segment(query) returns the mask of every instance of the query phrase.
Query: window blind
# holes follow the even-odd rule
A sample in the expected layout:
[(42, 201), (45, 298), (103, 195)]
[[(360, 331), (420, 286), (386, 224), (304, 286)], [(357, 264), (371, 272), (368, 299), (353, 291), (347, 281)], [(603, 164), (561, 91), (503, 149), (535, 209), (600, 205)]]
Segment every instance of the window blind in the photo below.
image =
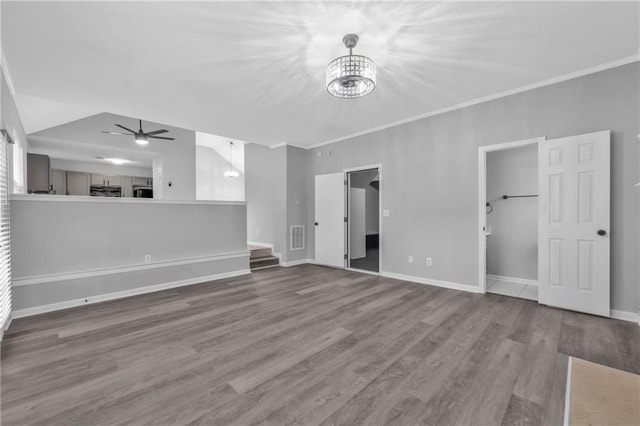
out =
[(10, 253), (10, 226), (9, 207), (8, 156), (8, 143), (3, 135), (0, 139), (0, 333), (3, 332), (9, 321), (11, 310), (11, 276)]

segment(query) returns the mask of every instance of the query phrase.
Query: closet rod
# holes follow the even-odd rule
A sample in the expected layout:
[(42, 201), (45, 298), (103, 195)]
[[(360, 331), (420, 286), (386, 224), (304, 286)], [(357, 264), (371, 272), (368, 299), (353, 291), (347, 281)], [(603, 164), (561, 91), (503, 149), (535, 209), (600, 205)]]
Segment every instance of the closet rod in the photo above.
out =
[(502, 199), (517, 198), (523, 198), (534, 197), (538, 197), (537, 193), (532, 195), (502, 195)]

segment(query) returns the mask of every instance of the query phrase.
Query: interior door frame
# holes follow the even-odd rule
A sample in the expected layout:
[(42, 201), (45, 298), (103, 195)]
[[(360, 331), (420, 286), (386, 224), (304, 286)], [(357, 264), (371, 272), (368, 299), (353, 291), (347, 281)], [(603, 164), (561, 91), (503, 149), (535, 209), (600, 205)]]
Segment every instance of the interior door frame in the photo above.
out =
[(533, 138), (479, 147), (478, 164), (478, 219), (479, 223), (478, 230), (478, 245), (479, 253), (478, 274), (479, 286), (481, 294), (487, 292), (486, 283), (486, 225), (487, 221), (486, 214), (486, 192), (487, 188), (486, 183), (486, 174), (487, 170), (486, 163), (487, 153), (526, 146), (535, 144), (538, 145), (546, 140), (545, 136)]
[(379, 185), (378, 196), (378, 201), (379, 239), (379, 247), (378, 272), (369, 271), (350, 267), (350, 238), (349, 225), (350, 221), (349, 210), (349, 173), (354, 172), (377, 169), (379, 182), (382, 182), (382, 164), (375, 164), (343, 169), (345, 184), (345, 216), (347, 220), (345, 223), (345, 250), (347, 257), (345, 261), (345, 269), (365, 273), (376, 275), (381, 275), (382, 255), (382, 236), (383, 228), (382, 219), (383, 215), (382, 202), (383, 198), (382, 185)]

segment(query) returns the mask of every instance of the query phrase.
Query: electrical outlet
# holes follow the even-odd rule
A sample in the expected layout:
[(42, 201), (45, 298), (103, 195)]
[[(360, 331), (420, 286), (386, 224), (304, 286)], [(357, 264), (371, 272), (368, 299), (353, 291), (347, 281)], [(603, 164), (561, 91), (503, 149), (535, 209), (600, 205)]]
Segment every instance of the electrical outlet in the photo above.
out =
[(383, 210), (383, 217), (390, 217), (390, 210)]
[(432, 266), (432, 259), (431, 257), (427, 257), (426, 262), (427, 266)]
[(409, 256), (408, 259), (408, 263), (413, 263), (414, 259), (413, 260), (413, 256)]
[(144, 257), (144, 262), (147, 263), (151, 263), (152, 259), (151, 261), (151, 256), (150, 254), (146, 254)]
[(260, 233), (260, 228), (257, 228), (256, 231), (256, 235), (259, 235)]

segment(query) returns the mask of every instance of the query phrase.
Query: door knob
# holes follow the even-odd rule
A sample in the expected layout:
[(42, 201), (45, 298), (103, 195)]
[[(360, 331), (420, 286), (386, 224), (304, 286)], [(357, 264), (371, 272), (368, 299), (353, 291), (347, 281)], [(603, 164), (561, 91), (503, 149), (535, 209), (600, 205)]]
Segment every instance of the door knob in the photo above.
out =
[(318, 222), (315, 222), (314, 225), (317, 226), (318, 226)]
[(601, 229), (597, 231), (597, 234), (600, 236), (604, 236), (608, 233), (605, 230)]

